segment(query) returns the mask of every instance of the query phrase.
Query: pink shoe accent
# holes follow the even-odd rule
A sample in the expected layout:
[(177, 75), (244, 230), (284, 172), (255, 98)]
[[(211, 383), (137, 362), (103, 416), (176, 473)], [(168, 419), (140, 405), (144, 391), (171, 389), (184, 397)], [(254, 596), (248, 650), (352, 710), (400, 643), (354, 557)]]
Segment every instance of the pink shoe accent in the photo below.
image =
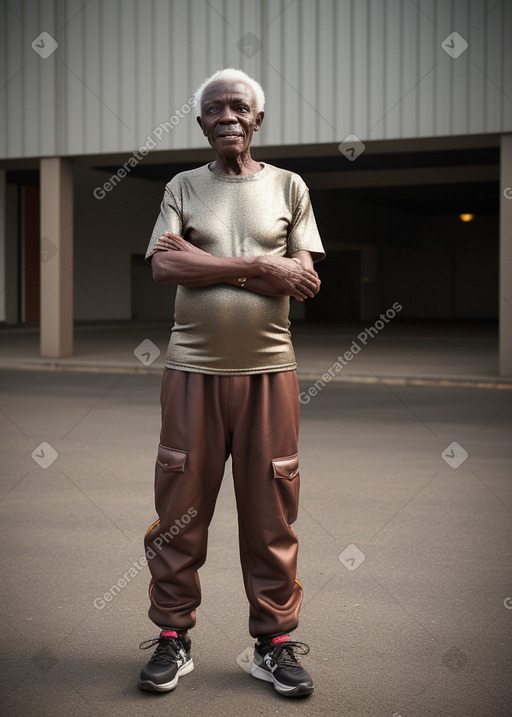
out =
[(178, 633), (176, 631), (172, 630), (170, 631), (162, 631), (161, 634), (162, 637), (176, 638), (178, 637)]
[(272, 639), (272, 645), (276, 645), (281, 643), (290, 641), (290, 637), (287, 635), (282, 635), (276, 637)]

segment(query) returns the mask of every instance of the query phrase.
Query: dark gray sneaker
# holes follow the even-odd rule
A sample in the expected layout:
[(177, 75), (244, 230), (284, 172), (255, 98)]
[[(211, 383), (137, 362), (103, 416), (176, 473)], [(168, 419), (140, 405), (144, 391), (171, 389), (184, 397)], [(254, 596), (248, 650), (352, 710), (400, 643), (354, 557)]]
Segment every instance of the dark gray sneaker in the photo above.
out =
[(254, 651), (254, 661), (251, 670), (251, 674), (258, 679), (273, 683), (275, 690), (282, 695), (289, 697), (304, 696), (312, 693), (314, 689), (312, 677), (303, 669), (295, 654), (304, 655), (309, 654), (309, 647), (304, 643), (292, 641), (288, 635), (279, 635), (269, 639), (261, 638), (260, 645), (256, 644)]
[(179, 632), (172, 630), (166, 630), (161, 632), (159, 637), (154, 639), (143, 642), (139, 645), (139, 649), (148, 649), (155, 645), (158, 645), (148, 663), (143, 668), (138, 683), (139, 689), (157, 692), (171, 691), (176, 687), (180, 677), (192, 671), (194, 667), (190, 652), (191, 646), (191, 640), (186, 632)]

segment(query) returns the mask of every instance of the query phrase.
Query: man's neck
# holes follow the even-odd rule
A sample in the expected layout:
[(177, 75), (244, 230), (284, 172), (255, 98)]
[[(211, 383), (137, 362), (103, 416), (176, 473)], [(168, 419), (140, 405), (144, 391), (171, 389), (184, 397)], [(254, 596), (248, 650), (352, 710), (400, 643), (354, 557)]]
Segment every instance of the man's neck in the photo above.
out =
[(262, 168), (260, 163), (253, 160), (249, 153), (247, 156), (222, 157), (218, 154), (215, 161), (212, 165), (212, 170), (220, 174), (235, 176), (248, 176), (259, 172)]

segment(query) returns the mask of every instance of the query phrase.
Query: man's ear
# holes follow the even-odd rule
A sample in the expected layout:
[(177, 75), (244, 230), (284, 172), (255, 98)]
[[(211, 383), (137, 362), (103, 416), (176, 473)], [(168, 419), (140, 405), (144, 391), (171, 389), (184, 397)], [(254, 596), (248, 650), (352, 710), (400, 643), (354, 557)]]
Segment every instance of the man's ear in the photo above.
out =
[(203, 127), (202, 120), (201, 122), (201, 117), (197, 116), (199, 117), (196, 118), (198, 123), (202, 130), (204, 135), (206, 136), (206, 133)]
[(254, 131), (258, 131), (260, 128), (262, 124), (264, 117), (264, 111), (260, 111), (256, 116), (255, 121)]

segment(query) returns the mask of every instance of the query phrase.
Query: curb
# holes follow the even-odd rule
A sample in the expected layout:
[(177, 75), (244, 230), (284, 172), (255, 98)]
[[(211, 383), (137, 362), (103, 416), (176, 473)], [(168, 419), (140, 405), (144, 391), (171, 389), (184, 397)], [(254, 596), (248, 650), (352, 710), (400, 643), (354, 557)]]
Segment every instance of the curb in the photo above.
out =
[[(368, 374), (355, 374), (335, 375), (328, 383), (378, 384), (404, 386), (494, 389), (495, 390), (512, 390), (512, 378), (472, 376), (407, 376)], [(164, 365), (152, 366), (135, 365), (131, 363), (121, 364), (78, 362), (68, 362), (57, 360), (21, 361), (15, 364), (11, 362), (4, 364), (0, 361), (0, 370), (51, 371), (96, 373), (122, 373), (138, 375), (161, 375), (164, 369)], [(302, 372), (298, 369), (298, 380), (312, 384), (321, 379), (321, 374)]]

